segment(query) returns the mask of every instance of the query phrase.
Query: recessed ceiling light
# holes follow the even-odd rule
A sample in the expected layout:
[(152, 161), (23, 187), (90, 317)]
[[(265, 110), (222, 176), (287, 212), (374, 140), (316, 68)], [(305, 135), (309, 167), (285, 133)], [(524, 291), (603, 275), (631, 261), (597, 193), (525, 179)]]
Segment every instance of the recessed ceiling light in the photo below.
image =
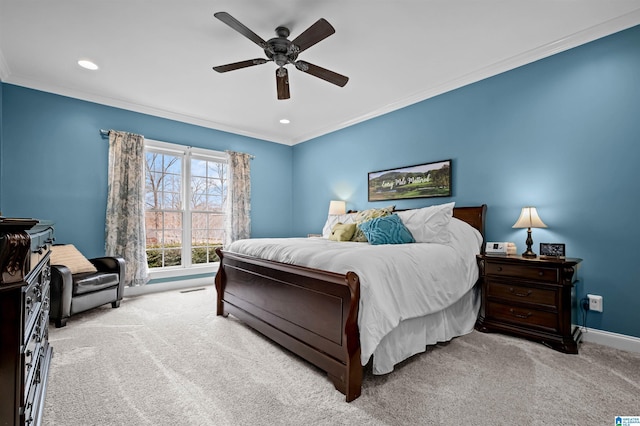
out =
[(286, 119), (281, 119), (279, 122), (282, 124), (289, 124), (290, 122), (290, 120)]
[(96, 64), (91, 61), (87, 60), (80, 60), (76, 63), (78, 63), (78, 65), (86, 69), (91, 70), (96, 70), (99, 68)]

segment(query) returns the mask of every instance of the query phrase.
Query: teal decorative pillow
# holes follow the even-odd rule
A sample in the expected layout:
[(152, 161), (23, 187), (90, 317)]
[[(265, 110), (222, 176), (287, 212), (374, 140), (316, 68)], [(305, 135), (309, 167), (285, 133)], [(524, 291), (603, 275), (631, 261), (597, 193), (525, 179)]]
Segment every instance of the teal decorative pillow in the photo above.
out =
[[(387, 216), (391, 214), (396, 205), (392, 205), (384, 208), (374, 208), (361, 211), (357, 213), (354, 220), (356, 224), (360, 225), (360, 224), (375, 218)], [(367, 239), (365, 235), (358, 226), (351, 240), (358, 242), (367, 242)]]
[(358, 226), (363, 232), (370, 244), (374, 245), (387, 244), (395, 244), (414, 243), (415, 241), (408, 229), (404, 225), (401, 220), (395, 213), (391, 215), (372, 219), (359, 225)]

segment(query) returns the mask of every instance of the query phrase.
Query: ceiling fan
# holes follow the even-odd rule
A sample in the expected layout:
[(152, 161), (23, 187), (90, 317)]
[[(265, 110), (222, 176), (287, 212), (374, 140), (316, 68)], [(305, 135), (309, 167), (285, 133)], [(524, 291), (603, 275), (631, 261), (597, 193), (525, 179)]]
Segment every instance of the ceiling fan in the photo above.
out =
[(221, 73), (262, 64), (273, 61), (277, 65), (276, 76), (277, 98), (282, 99), (290, 99), (288, 72), (285, 66), (292, 63), (297, 69), (342, 87), (348, 82), (348, 77), (342, 75), (305, 61), (297, 60), (298, 54), (333, 34), (335, 30), (325, 19), (321, 18), (292, 41), (288, 40), (290, 30), (282, 25), (276, 28), (277, 37), (265, 41), (251, 30), (226, 12), (216, 12), (214, 16), (255, 43), (263, 49), (268, 59), (260, 58), (254, 59), (213, 67), (215, 71)]

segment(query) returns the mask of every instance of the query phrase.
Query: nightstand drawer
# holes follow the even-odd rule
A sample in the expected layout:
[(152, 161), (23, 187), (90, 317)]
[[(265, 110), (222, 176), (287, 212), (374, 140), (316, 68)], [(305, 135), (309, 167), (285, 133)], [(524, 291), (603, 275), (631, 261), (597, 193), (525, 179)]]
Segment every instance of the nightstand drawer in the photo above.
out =
[(512, 323), (524, 326), (529, 328), (534, 327), (542, 328), (549, 331), (558, 331), (558, 316), (554, 313), (525, 308), (517, 307), (494, 302), (487, 302), (487, 317), (501, 321)]
[(487, 262), (486, 267), (486, 275), (502, 276), (506, 276), (526, 279), (540, 281), (551, 282), (555, 283), (559, 281), (559, 268), (549, 268), (537, 266), (526, 266), (515, 264), (511, 264)]
[(493, 281), (487, 281), (487, 297), (504, 299), (510, 301), (522, 302), (540, 305), (544, 305), (548, 307), (557, 308), (557, 292), (554, 290), (549, 290), (526, 286), (501, 283)]

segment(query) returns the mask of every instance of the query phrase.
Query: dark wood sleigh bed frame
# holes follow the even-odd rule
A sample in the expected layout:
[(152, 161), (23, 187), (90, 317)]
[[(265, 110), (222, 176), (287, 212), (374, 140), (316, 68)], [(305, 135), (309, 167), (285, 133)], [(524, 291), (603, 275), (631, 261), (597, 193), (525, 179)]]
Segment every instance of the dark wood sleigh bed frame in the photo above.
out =
[[(215, 280), (217, 295), (217, 315), (232, 315), (262, 334), (326, 372), (336, 388), (345, 395), (347, 403), (361, 395), (362, 374), (361, 355), (358, 320), (360, 289), (359, 277), (353, 271), (342, 274), (261, 259), (217, 249), (220, 265)], [(455, 207), (453, 216), (470, 224), (484, 235), (486, 204), (475, 207)]]

